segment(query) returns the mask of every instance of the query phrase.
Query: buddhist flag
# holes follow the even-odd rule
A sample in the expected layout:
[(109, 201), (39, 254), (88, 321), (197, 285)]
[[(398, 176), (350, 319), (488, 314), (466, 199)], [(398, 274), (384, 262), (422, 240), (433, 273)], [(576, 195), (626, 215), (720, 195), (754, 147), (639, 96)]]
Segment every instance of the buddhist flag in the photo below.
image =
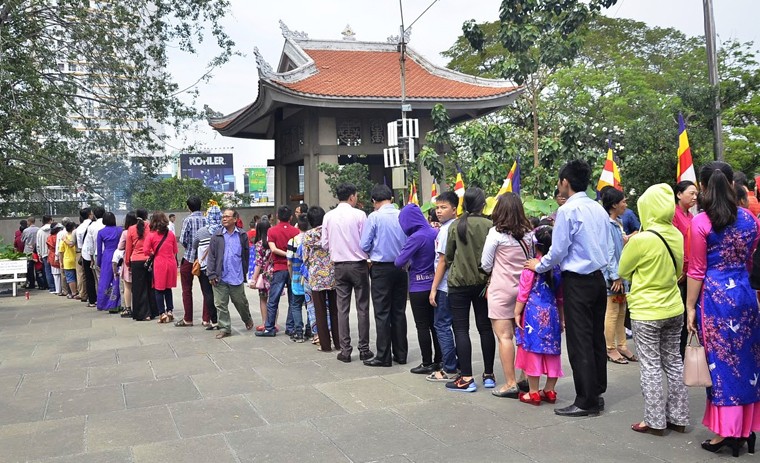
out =
[(433, 180), (431, 190), (431, 197), (430, 202), (435, 202), (436, 199), (438, 194), (437, 191), (437, 186), (435, 180)]
[(414, 204), (419, 205), (418, 197), (417, 192), (416, 184), (413, 180), (410, 186), (410, 191), (408, 200), (407, 204)]
[(617, 164), (615, 163), (611, 142), (608, 138), (608, 151), (603, 170), (596, 188), (598, 192), (607, 186), (612, 186), (616, 189), (622, 191), (623, 189), (621, 184), (621, 180)]
[(677, 175), (676, 181), (679, 182), (686, 180), (692, 181), (696, 184), (697, 181), (687, 134), (686, 129), (685, 122), (681, 113), (679, 113), (679, 137), (678, 152)]
[(463, 214), (463, 197), (465, 193), (465, 187), (462, 176), (461, 172), (460, 170), (457, 174), (454, 187), (454, 191), (457, 195), (459, 197), (459, 201), (457, 209), (457, 215)]
[(512, 192), (518, 195), (520, 194), (520, 177), (519, 158), (514, 161), (514, 162), (501, 188), (497, 194), (497, 197), (502, 195), (507, 192)]

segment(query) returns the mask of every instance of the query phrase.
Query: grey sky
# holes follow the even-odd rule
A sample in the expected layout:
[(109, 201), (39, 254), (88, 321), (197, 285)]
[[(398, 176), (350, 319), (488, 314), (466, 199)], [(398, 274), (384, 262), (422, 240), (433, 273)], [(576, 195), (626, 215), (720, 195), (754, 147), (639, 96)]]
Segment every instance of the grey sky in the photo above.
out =
[[(357, 40), (384, 41), (390, 35), (397, 34), (400, 23), (398, 0), (330, 0), (324, 1), (302, 0), (282, 0), (276, 3), (247, 0), (232, 0), (232, 15), (226, 22), (227, 31), (245, 56), (235, 58), (216, 73), (210, 82), (201, 86), (199, 102), (226, 114), (254, 101), (257, 94), (257, 72), (252, 51), (256, 45), (270, 64), (277, 65), (284, 41), (277, 22), (281, 19), (292, 29), (307, 32), (312, 39), (339, 39), (341, 30), (349, 23), (355, 32)], [(440, 66), (447, 64), (440, 53), (450, 47), (461, 33), (461, 25), (466, 20), (486, 21), (498, 19), (499, 0), (439, 0), (413, 27), (410, 47)], [(631, 18), (657, 27), (674, 27), (689, 35), (703, 35), (702, 0), (619, 0), (618, 4), (605, 12), (607, 16)], [(715, 0), (715, 17), (719, 39), (736, 39), (758, 42), (758, 29), (755, 24), (760, 8), (759, 0)], [(187, 139), (211, 147), (234, 147), (234, 155), (247, 165), (262, 165), (271, 147), (265, 142), (230, 139), (217, 135), (205, 125), (200, 125), (195, 133), (186, 133)], [(174, 59), (170, 69), (181, 84), (189, 85), (201, 74), (200, 65), (209, 55), (191, 58)], [(404, 16), (407, 24), (414, 20), (433, 0), (404, 0)], [(172, 145), (180, 146), (183, 141), (177, 140)], [(398, 75), (389, 75), (388, 79), (398, 79)]]

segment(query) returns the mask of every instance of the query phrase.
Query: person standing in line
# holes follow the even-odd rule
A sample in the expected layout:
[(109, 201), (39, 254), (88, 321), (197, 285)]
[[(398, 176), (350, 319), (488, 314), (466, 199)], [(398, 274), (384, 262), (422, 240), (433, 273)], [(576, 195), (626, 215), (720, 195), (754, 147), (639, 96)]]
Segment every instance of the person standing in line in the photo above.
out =
[(203, 296), (203, 300), (204, 308), (202, 318), (206, 330), (210, 331), (219, 329), (216, 308), (214, 304), (214, 300), (213, 289), (210, 283), (207, 275), (209, 247), (212, 237), (222, 229), (221, 210), (215, 202), (208, 207), (205, 219), (205, 224), (197, 233), (195, 242), (193, 246), (197, 253), (197, 258), (200, 264), (200, 271), (199, 280)]
[(177, 282), (176, 267), (176, 257), (178, 250), (176, 237), (168, 228), (169, 220), (164, 212), (157, 211), (152, 214), (150, 225), (152, 232), (146, 238), (143, 246), (147, 255), (153, 258), (152, 280), (159, 316), (159, 323), (169, 323), (173, 321), (173, 298), (172, 289), (176, 287)]
[[(685, 306), (687, 287), (686, 276), (688, 272), (688, 236), (693, 216), (690, 210), (697, 204), (698, 191), (695, 183), (686, 180), (676, 184), (674, 191), (676, 205), (672, 223), (680, 232), (684, 239), (684, 264), (682, 273), (679, 277), (678, 284), (682, 300)], [(682, 360), (685, 354), (685, 349), (688, 337), (688, 323), (684, 315), (684, 324), (682, 329), (679, 348)]]
[[(411, 369), (410, 373), (429, 375), (441, 369), (442, 352), (434, 325), (434, 308), (430, 303), (430, 292), (435, 275), (434, 262), (436, 257), (435, 242), (437, 235), (437, 230), (430, 225), (417, 204), (409, 203), (400, 211), (398, 220), (403, 231), (408, 238), (395, 261), (396, 268), (402, 269), (408, 267), (409, 291), (409, 299), (412, 310), (422, 357), (421, 364)], [(400, 292), (400, 288), (394, 288), (390, 291)]]
[(15, 231), (14, 240), (14, 248), (18, 253), (23, 253), (24, 247), (22, 236), (24, 230), (28, 227), (28, 223), (26, 219), (19, 220), (19, 228)]
[(215, 339), (221, 339), (231, 336), (231, 322), (228, 305), (231, 299), (242, 319), (247, 330), (253, 329), (254, 323), (250, 313), (248, 301), (244, 287), (248, 265), (249, 255), (248, 238), (244, 231), (235, 226), (239, 217), (236, 210), (228, 208), (222, 214), (222, 228), (211, 238), (207, 266), (207, 274), (214, 293), (214, 301), (217, 311), (219, 331)]
[(371, 359), (375, 355), (369, 348), (369, 300), (370, 296), (369, 281), (368, 256), (361, 246), (360, 241), (367, 214), (355, 207), (357, 203), (356, 187), (348, 182), (336, 187), (336, 194), (339, 204), (324, 216), (321, 241), (322, 248), (329, 252), (335, 267), (337, 306), (339, 316), (338, 323), (341, 351), (337, 356), (337, 360), (347, 363), (351, 361), (352, 351), (349, 320), (351, 291), (355, 292), (359, 337), (358, 347), (362, 361)]
[(608, 227), (609, 231), (608, 264), (603, 270), (607, 287), (607, 308), (605, 316), (605, 336), (608, 361), (618, 364), (625, 364), (638, 361), (636, 355), (628, 349), (624, 323), (626, 311), (626, 295), (629, 289), (629, 283), (619, 275), (618, 266), (623, 250), (625, 233), (620, 218), (627, 207), (627, 203), (624, 193), (612, 187), (604, 189), (602, 193), (602, 205), (609, 215)]
[(450, 226), (446, 250), (446, 264), (449, 269), (448, 284), (449, 289), (448, 296), (453, 318), (453, 328), (461, 372), (455, 380), (446, 383), (447, 391), (474, 392), (478, 389), (473, 377), (472, 364), (472, 346), (469, 335), (470, 321), (470, 306), (472, 306), (479, 335), (484, 364), (483, 385), (487, 388), (494, 388), (496, 384), (493, 369), (496, 346), (492, 326), (488, 316), (488, 305), (485, 297), (487, 276), (481, 267), (481, 259), (486, 238), (492, 225), (492, 221), (482, 216), (482, 211), (486, 204), (484, 192), (479, 187), (467, 188), (463, 200), (465, 213)]
[(84, 240), (87, 234), (87, 230), (92, 221), (92, 215), (91, 208), (87, 207), (79, 211), (80, 222), (76, 229), (75, 234), (77, 241), (77, 274), (78, 294), (83, 304), (89, 301), (87, 290), (87, 273), (92, 271), (90, 267), (85, 267), (85, 262), (82, 256), (82, 252), (84, 247)]
[[(271, 251), (267, 240), (268, 230), (271, 229), (269, 220), (265, 217), (263, 220), (259, 221), (256, 227), (256, 234), (252, 248), (253, 254), (251, 257), (253, 264), (249, 263), (249, 287), (257, 290), (259, 298), (259, 305), (262, 324), (256, 327), (257, 332), (264, 331), (267, 318), (267, 305), (272, 274)], [(260, 277), (263, 285), (258, 288), (256, 285)], [(279, 331), (278, 327), (275, 323), (275, 332)]]
[[(618, 272), (622, 278), (633, 281), (628, 299), (631, 315), (634, 338), (640, 357), (641, 388), (644, 399), (644, 420), (631, 425), (632, 431), (662, 436), (666, 428), (682, 432), (689, 423), (689, 408), (688, 393), (683, 382), (683, 363), (678, 351), (678, 347), (683, 321), (684, 306), (679, 294), (677, 282), (682, 273), (683, 261), (683, 237), (672, 224), (674, 211), (673, 191), (667, 183), (650, 186), (638, 200), (638, 208), (643, 224), (643, 230), (629, 241), (623, 250), (619, 262)], [(662, 370), (667, 374), (668, 394), (663, 391)], [(608, 196), (605, 200), (605, 209), (610, 201)]]
[[(178, 327), (186, 327), (193, 326), (193, 298), (192, 293), (194, 276), (192, 273), (192, 268), (197, 256), (197, 251), (193, 244), (197, 238), (197, 233), (200, 228), (204, 226), (204, 219), (203, 215), (200, 211), (201, 207), (201, 199), (196, 196), (192, 196), (187, 199), (186, 204), (191, 214), (183, 220), (180, 238), (180, 242), (184, 248), (185, 252), (180, 264), (180, 275), (182, 290), (182, 298), (184, 313), (183, 318), (174, 324)], [(169, 230), (174, 234), (173, 230), (169, 226)]]
[(330, 254), (321, 246), (321, 239), (323, 223), (325, 212), (321, 207), (313, 206), (307, 211), (307, 216), (311, 229), (306, 232), (303, 241), (303, 260), (307, 268), (308, 281), (315, 307), (315, 314), (319, 345), (318, 349), (323, 352), (331, 352), (334, 345), (335, 350), (340, 349), (339, 338), (339, 327), (336, 297), (334, 271), (334, 265), (330, 258)]
[(371, 264), (369, 271), (371, 278), (371, 296), (375, 319), (377, 352), (374, 358), (364, 360), (365, 365), (373, 367), (392, 367), (392, 358), (402, 363), (406, 363), (408, 351), (406, 309), (408, 282), (407, 272), (402, 268), (396, 268), (394, 262), (408, 238), (399, 224), (399, 210), (392, 204), (393, 194), (389, 186), (377, 184), (371, 191), (371, 200), (375, 210), (369, 216), (363, 226), (360, 243), (362, 250), (368, 254)]
[[(287, 255), (287, 247), (289, 240), (299, 234), (298, 229), (290, 225), (292, 212), (288, 206), (283, 205), (278, 208), (278, 223), (270, 228), (267, 233), (267, 241), (271, 251), (272, 269), (272, 274), (267, 304), (267, 317), (264, 331), (256, 331), (255, 335), (261, 337), (276, 337), (276, 326), (279, 302), (284, 289), (287, 288), (287, 292), (289, 312), (293, 305), (293, 294), (289, 279)], [(303, 337), (303, 320), (294, 320), (292, 329), (286, 325), (286, 334), (296, 338)]]
[(69, 291), (67, 299), (77, 299), (76, 288), (76, 239), (73, 233), (76, 227), (75, 223), (68, 221), (65, 227), (65, 236), (60, 245), (59, 252), (63, 257), (61, 261)]
[(248, 229), (247, 234), (249, 241), (249, 246), (253, 246), (256, 235), (256, 227), (258, 223), (259, 219), (259, 215), (255, 215), (253, 219), (249, 222), (249, 231)]
[(27, 220), (28, 227), (23, 230), (21, 237), (24, 246), (23, 251), (27, 259), (27, 278), (25, 286), (25, 289), (34, 289), (36, 285), (36, 280), (35, 263), (33, 259), (33, 255), (35, 251), (36, 241), (36, 237), (39, 230), (35, 223), (36, 219), (30, 216)]
[(442, 354), (442, 362), (441, 369), (430, 374), (426, 379), (432, 382), (449, 382), (457, 377), (458, 369), (458, 362), (452, 327), (452, 316), (448, 298), (448, 273), (445, 254), (450, 225), (455, 221), (459, 198), (454, 191), (447, 191), (437, 196), (435, 200), (436, 206), (436, 216), (440, 225), (435, 243), (436, 259), (434, 263), (435, 273), (428, 302), (434, 307), (434, 326)]
[(132, 282), (132, 318), (137, 321), (144, 321), (153, 320), (158, 314), (151, 273), (144, 267), (148, 257), (148, 251), (145, 245), (145, 241), (151, 232), (147, 223), (148, 212), (144, 209), (137, 209), (135, 213), (137, 218), (137, 223), (129, 228), (126, 243), (125, 264), (131, 268)]
[(606, 348), (604, 333), (604, 322), (606, 310), (606, 284), (602, 271), (608, 264), (609, 233), (608, 226), (609, 217), (602, 206), (587, 196), (585, 192), (590, 182), (591, 168), (585, 160), (574, 160), (565, 164), (559, 171), (558, 190), (569, 199), (558, 211), (553, 231), (552, 245), (548, 253), (539, 260), (534, 258), (526, 262), (526, 267), (538, 273), (544, 273), (559, 264), (562, 273), (567, 350), (573, 374), (576, 397), (572, 405), (554, 410), (555, 414), (562, 416), (597, 416), (604, 407), (604, 401), (601, 396), (607, 389)]
[[(57, 296), (69, 296), (69, 288), (63, 268), (63, 261), (64, 257), (63, 252), (63, 242), (67, 234), (65, 229), (66, 225), (70, 220), (68, 217), (64, 217), (61, 222), (62, 228), (57, 234), (55, 245), (56, 255), (60, 267), (61, 277), (61, 290)], [(78, 294), (76, 294), (77, 298)]]
[(120, 273), (121, 281), (123, 289), (123, 296), (122, 305), (123, 309), (120, 316), (123, 318), (132, 318), (132, 278), (130, 266), (127, 265), (126, 250), (127, 237), (129, 228), (137, 223), (137, 217), (134, 211), (131, 211), (126, 214), (122, 231), (117, 247), (117, 251), (122, 251), (123, 262)]
[(100, 269), (97, 265), (97, 251), (96, 244), (98, 231), (103, 228), (102, 218), (106, 210), (101, 206), (95, 206), (92, 210), (94, 221), (87, 227), (87, 234), (84, 240), (83, 259), (89, 261), (89, 265), (91, 272), (86, 272), (88, 297), (89, 299), (88, 307), (96, 307), (97, 297), (97, 289), (100, 273)]
[[(298, 249), (301, 245), (304, 234), (309, 228), (308, 222), (305, 214), (300, 214), (297, 219), (297, 227), (300, 233), (288, 241), (287, 248), (287, 258), (291, 289), (293, 294), (292, 301), (289, 308), (296, 327), (308, 324), (308, 314), (304, 324), (303, 313), (303, 307), (305, 303), (305, 289), (302, 280), (302, 271), (303, 263), (302, 259), (298, 254)], [(300, 331), (296, 331), (291, 337), (291, 340), (298, 343), (304, 343), (304, 336)]]
[(97, 309), (101, 311), (107, 310), (111, 313), (119, 313), (120, 303), (119, 276), (113, 273), (112, 259), (115, 251), (117, 250), (122, 231), (122, 228), (117, 226), (115, 215), (111, 212), (106, 212), (103, 217), (103, 222), (104, 226), (98, 233), (96, 243), (97, 254), (96, 257), (98, 267), (102, 269), (102, 277), (99, 282), (97, 305)]
[(47, 255), (47, 240), (51, 233), (51, 228), (52, 218), (49, 214), (42, 217), (42, 223), (43, 225), (38, 232), (36, 239), (36, 248), (38, 256), (43, 265), (45, 278), (46, 287), (50, 293), (55, 293), (55, 283), (52, 272), (52, 268), (46, 257)]
[[(170, 231), (176, 235), (175, 228), (176, 215), (174, 213), (170, 213), (168, 216), (169, 223), (168, 226), (169, 231)], [(184, 225), (184, 220), (183, 222), (183, 227)]]
[(47, 239), (46, 246), (48, 251), (47, 256), (47, 260), (51, 267), (51, 271), (53, 278), (53, 289), (52, 294), (61, 294), (61, 270), (56, 247), (57, 235), (60, 231), (64, 229), (61, 225), (55, 222), (51, 222), (50, 234)]
[(760, 318), (757, 299), (749, 278), (755, 252), (760, 242), (760, 220), (746, 209), (737, 207), (731, 166), (723, 162), (713, 161), (702, 167), (699, 173), (700, 189), (704, 195), (701, 202), (704, 211), (693, 218), (689, 238), (689, 271), (687, 277), (687, 311), (689, 331), (697, 334), (705, 349), (712, 385), (706, 389), (707, 399), (702, 424), (715, 433), (714, 437), (701, 443), (702, 448), (715, 453), (725, 446), (730, 447), (735, 457), (746, 442), (750, 453), (754, 453), (756, 438), (755, 432), (760, 431), (760, 359)]
[(533, 237), (530, 223), (526, 217), (520, 197), (512, 192), (507, 192), (499, 197), (492, 215), (494, 225), (489, 231), (484, 245), (481, 261), (482, 270), (491, 276), (487, 293), (488, 315), (497, 339), (499, 353), (506, 384), (501, 388), (491, 392), (495, 397), (517, 398), (519, 391), (515, 371), (515, 307), (525, 260), (534, 256)]

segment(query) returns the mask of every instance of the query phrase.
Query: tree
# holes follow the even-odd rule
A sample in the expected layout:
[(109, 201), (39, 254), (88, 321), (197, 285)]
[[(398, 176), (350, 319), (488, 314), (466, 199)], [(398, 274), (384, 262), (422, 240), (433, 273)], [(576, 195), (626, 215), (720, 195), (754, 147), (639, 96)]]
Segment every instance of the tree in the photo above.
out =
[[(507, 53), (496, 59), (494, 54), (489, 56), (487, 68), (498, 70), (502, 77), (512, 79), (517, 83), (524, 86), (526, 95), (529, 102), (533, 129), (533, 143), (534, 167), (539, 166), (539, 101), (549, 78), (554, 71), (573, 62), (582, 44), (581, 31), (594, 14), (617, 3), (617, 0), (591, 0), (587, 2), (576, 0), (502, 0), (498, 33), (498, 42)], [(485, 45), (494, 43), (486, 40), (483, 28), (471, 19), (463, 24), (463, 34), (473, 49), (481, 53)]]
[(213, 193), (200, 179), (187, 179), (171, 178), (159, 180), (145, 180), (140, 186), (139, 190), (134, 192), (132, 198), (132, 207), (137, 208), (144, 208), (150, 211), (159, 210), (183, 210), (187, 208), (186, 201), (190, 196), (198, 196), (203, 206), (213, 199), (220, 205), (224, 205), (224, 199), (222, 195)]
[(97, 186), (106, 189), (117, 185), (128, 159), (141, 166), (145, 176), (153, 173), (160, 163), (166, 129), (180, 130), (202, 113), (179, 99), (193, 89), (181, 89), (166, 70), (168, 48), (195, 54), (195, 46), (210, 34), (216, 42), (218, 53), (207, 65), (199, 80), (208, 79), (215, 68), (227, 61), (233, 53), (234, 44), (224, 32), (221, 23), (229, 8), (229, 0), (143, 0), (97, 1), (60, 0), (14, 0), (0, 2), (0, 156), (0, 199), (19, 198), (44, 185), (85, 185), (89, 190)]
[(357, 207), (368, 213), (372, 212), (371, 191), (374, 185), (370, 180), (369, 170), (367, 166), (358, 162), (344, 165), (339, 165), (324, 163), (320, 163), (318, 167), (319, 171), (325, 173), (326, 177), (326, 181), (332, 194), (337, 197), (336, 192), (339, 185), (345, 183), (351, 183), (356, 187), (358, 200)]

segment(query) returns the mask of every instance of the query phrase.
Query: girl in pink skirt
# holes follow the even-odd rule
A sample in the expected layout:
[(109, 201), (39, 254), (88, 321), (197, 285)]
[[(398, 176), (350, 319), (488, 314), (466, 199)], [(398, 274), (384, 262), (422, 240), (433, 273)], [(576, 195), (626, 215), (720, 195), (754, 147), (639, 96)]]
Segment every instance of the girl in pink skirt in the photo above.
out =
[[(521, 402), (539, 406), (543, 400), (552, 403), (556, 402), (557, 395), (555, 391), (556, 382), (563, 374), (561, 367), (561, 335), (564, 324), (559, 267), (540, 275), (527, 268), (522, 271), (515, 310), (516, 334), (518, 349), (515, 363), (515, 367), (523, 370), (528, 377), (529, 391), (518, 396)], [(541, 226), (535, 230), (534, 238), (536, 257), (540, 259), (551, 247), (552, 226)], [(539, 381), (541, 375), (546, 375), (547, 379), (543, 389), (539, 391)]]

